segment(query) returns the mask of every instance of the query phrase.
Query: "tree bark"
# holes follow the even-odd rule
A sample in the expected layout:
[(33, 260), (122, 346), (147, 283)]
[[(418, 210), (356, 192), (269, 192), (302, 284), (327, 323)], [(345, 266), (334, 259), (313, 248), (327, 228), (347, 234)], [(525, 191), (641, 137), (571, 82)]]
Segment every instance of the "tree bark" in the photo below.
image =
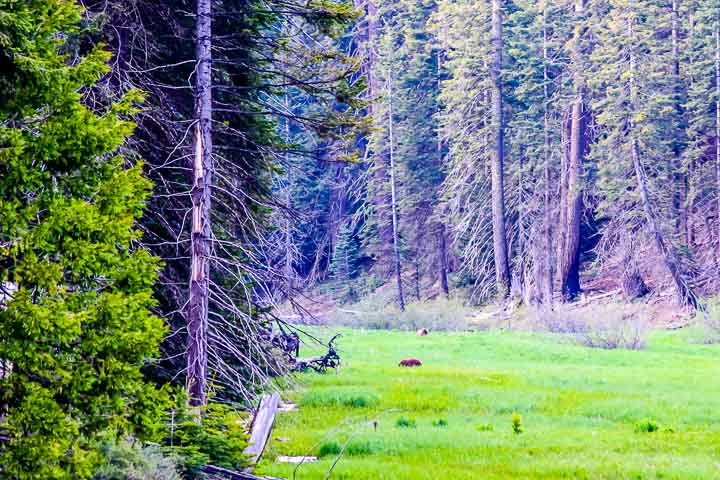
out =
[(389, 149), (390, 171), (391, 202), (392, 216), (392, 239), (393, 243), (395, 271), (398, 295), (398, 305), (401, 311), (405, 311), (405, 301), (403, 291), (401, 262), (399, 240), (399, 232), (397, 203), (395, 173), (394, 156), (393, 119), (393, 101), (392, 78), (388, 78), (389, 102), (389, 116), (388, 120), (389, 128)]
[[(292, 221), (291, 214), (293, 206), (292, 197), (293, 175), (292, 168), (289, 164), (290, 160), (290, 155), (288, 151), (285, 156), (285, 160), (288, 167), (287, 175), (286, 198), (286, 207), (285, 244), (285, 266), (286, 295), (288, 299), (292, 298), (294, 286), (294, 271), (293, 267), (294, 261), (294, 254), (292, 232)], [(290, 123), (289, 118), (284, 118), (284, 124), (285, 144), (290, 145)], [(290, 113), (289, 95), (286, 88), (284, 95), (284, 105), (286, 113)]]
[[(437, 222), (437, 241), (439, 261), (439, 277), (441, 289), (445, 297), (449, 299), (448, 266), (448, 257), (446, 237), (446, 227), (444, 222)], [(436, 129), (437, 139), (436, 149), (437, 153), (437, 162), (440, 167), (443, 163), (443, 141), (440, 128)], [(441, 92), (441, 71), (443, 63), (443, 53), (441, 50), (437, 52), (437, 68), (436, 72), (437, 82), (437, 91)], [(440, 102), (436, 102), (436, 114), (440, 114)]]
[(568, 169), (565, 239), (561, 267), (561, 289), (564, 299), (570, 300), (576, 297), (580, 291), (580, 231), (583, 203), (583, 188), (582, 183), (583, 163), (585, 151), (585, 103), (584, 99), (585, 87), (585, 77), (581, 66), (582, 56), (581, 42), (584, 31), (583, 18), (586, 0), (575, 0), (575, 7), (576, 22), (571, 53), (574, 65), (573, 81), (574, 99), (571, 109), (571, 122), (570, 151)]
[(439, 268), (440, 285), (443, 293), (446, 298), (449, 298), (448, 267), (447, 254), (447, 248), (445, 227), (444, 223), (440, 223), (438, 228)]
[(210, 242), (212, 237), (211, 222), (211, 210), (212, 188), (214, 168), (212, 156), (212, 87), (211, 70), (212, 64), (211, 49), (212, 45), (211, 0), (197, 0), (197, 22), (195, 116), (196, 125), (195, 130), (191, 197), (192, 207), (191, 256), (191, 272), (187, 318), (187, 387), (190, 405), (198, 406), (206, 404), (208, 311), (209, 297), (209, 262)]
[(508, 257), (505, 218), (504, 180), (504, 135), (503, 112), (502, 83), (501, 73), (503, 45), (502, 22), (502, 9), (501, 0), (492, 0), (492, 57), (490, 72), (492, 81), (491, 108), (492, 134), (494, 138), (494, 144), (491, 151), (492, 208), (493, 240), (497, 288), (501, 297), (507, 297), (510, 292), (510, 273)]

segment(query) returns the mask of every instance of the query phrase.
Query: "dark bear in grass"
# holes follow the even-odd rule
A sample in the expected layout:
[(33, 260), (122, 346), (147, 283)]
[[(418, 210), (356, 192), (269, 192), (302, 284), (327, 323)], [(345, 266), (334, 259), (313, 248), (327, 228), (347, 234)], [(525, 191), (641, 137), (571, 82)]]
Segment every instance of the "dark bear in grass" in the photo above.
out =
[(415, 358), (408, 358), (400, 361), (399, 366), (402, 367), (418, 367), (422, 365), (421, 361)]

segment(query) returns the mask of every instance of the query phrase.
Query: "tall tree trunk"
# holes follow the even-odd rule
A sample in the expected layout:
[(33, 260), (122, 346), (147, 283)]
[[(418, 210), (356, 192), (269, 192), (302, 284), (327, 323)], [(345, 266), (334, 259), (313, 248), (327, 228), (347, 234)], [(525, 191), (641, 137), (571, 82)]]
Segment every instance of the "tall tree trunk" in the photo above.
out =
[(206, 404), (208, 315), (209, 293), (209, 262), (210, 242), (212, 237), (211, 222), (211, 205), (214, 168), (212, 154), (212, 83), (211, 72), (212, 64), (211, 49), (212, 45), (211, 0), (197, 0), (197, 22), (195, 116), (194, 160), (193, 164), (191, 198), (192, 206), (191, 259), (191, 272), (187, 318), (187, 387), (190, 405), (198, 406)]
[[(640, 157), (639, 144), (636, 134), (635, 118), (639, 109), (639, 104), (636, 80), (637, 71), (634, 42), (634, 32), (632, 19), (629, 19), (627, 25), (628, 33), (632, 43), (630, 47), (630, 74), (629, 78), (631, 111), (630, 116), (630, 130), (631, 154), (638, 190), (640, 194), (641, 202), (647, 222), (654, 239), (657, 248), (661, 254), (675, 284), (679, 302), (683, 305), (688, 305), (697, 308), (697, 298), (682, 274), (679, 258), (672, 245), (667, 244), (662, 232), (654, 209), (650, 201), (644, 168)], [(634, 7), (634, 2), (630, 4)]]
[(552, 304), (553, 300), (553, 268), (552, 255), (551, 208), (550, 203), (551, 197), (550, 144), (549, 107), (548, 39), (547, 36), (547, 1), (543, 1), (543, 98), (544, 102), (543, 107), (543, 124), (544, 132), (543, 155), (544, 182), (543, 201), (544, 218), (543, 221), (543, 237), (545, 250), (544, 255), (544, 266), (543, 271), (544, 280), (542, 288), (544, 303), (548, 305)]
[[(293, 267), (294, 259), (294, 252), (292, 236), (292, 221), (291, 214), (293, 206), (292, 197), (293, 175), (292, 168), (289, 164), (290, 160), (290, 152), (285, 154), (285, 160), (288, 169), (287, 174), (286, 199), (286, 209), (285, 242), (285, 263), (284, 270), (286, 285), (286, 294), (288, 298), (292, 298), (294, 285), (294, 271)], [(289, 117), (284, 119), (285, 141), (286, 146), (290, 144), (290, 124)], [(290, 115), (289, 95), (286, 88), (284, 95), (284, 106), (286, 115)]]
[(717, 234), (716, 257), (720, 257), (720, 5), (716, 7), (715, 32), (715, 93), (716, 97), (715, 106), (715, 128), (716, 182), (716, 187), (718, 191), (717, 196)]
[[(445, 223), (441, 221), (437, 225), (437, 241), (439, 261), (439, 278), (442, 291), (446, 298), (449, 298), (448, 267), (446, 233)], [(441, 131), (438, 127), (436, 130), (437, 138), (436, 149), (438, 166), (442, 166), (443, 162), (443, 143)], [(437, 82), (437, 91), (441, 92), (441, 72), (443, 61), (443, 53), (440, 49), (437, 53), (437, 68), (436, 72)], [(440, 103), (436, 102), (436, 114), (439, 114), (440, 108)]]
[(397, 284), (398, 296), (398, 304), (401, 311), (405, 311), (405, 303), (403, 291), (401, 262), (399, 240), (399, 236), (398, 213), (395, 174), (394, 155), (393, 120), (393, 101), (392, 78), (388, 78), (389, 102), (389, 116), (388, 120), (389, 126), (389, 149), (390, 171), (391, 202), (392, 216), (392, 236), (394, 255), (395, 272)]
[(492, 207), (493, 241), (497, 288), (501, 296), (508, 297), (510, 290), (510, 273), (508, 257), (505, 218), (504, 180), (504, 137), (502, 85), (501, 73), (503, 45), (502, 22), (502, 9), (501, 0), (492, 0), (492, 62), (490, 68), (490, 72), (492, 80), (492, 111), (491, 115), (494, 144), (491, 151)]
[(558, 283), (562, 286), (562, 267), (565, 256), (565, 241), (567, 226), (567, 174), (569, 162), (569, 143), (570, 123), (563, 114), (561, 129), (562, 154), (560, 160), (560, 166), (558, 192), (559, 200), (558, 215), (559, 219), (557, 228), (556, 241), (556, 269), (558, 276)]
[[(680, 68), (679, 40), (680, 34), (680, 21), (679, 10), (680, 0), (672, 0), (672, 18), (671, 31), (672, 53), (673, 86), (674, 94), (673, 102), (677, 118), (677, 124), (680, 124), (683, 114)], [(672, 178), (673, 182), (672, 201), (674, 224), (676, 232), (682, 233), (684, 231), (683, 226), (683, 193), (685, 181), (685, 177), (682, 172), (682, 150), (680, 138), (674, 138), (672, 143), (673, 157), (673, 173)], [(677, 128), (675, 131), (678, 137), (681, 129)]]
[(439, 264), (439, 270), (440, 284), (442, 291), (447, 299), (449, 296), (448, 271), (447, 249), (445, 224), (440, 222), (438, 230)]
[(585, 87), (585, 77), (581, 66), (582, 58), (582, 48), (581, 43), (584, 30), (584, 13), (586, 0), (575, 0), (575, 26), (571, 54), (574, 65), (573, 81), (574, 97), (571, 109), (571, 123), (570, 150), (568, 172), (565, 239), (561, 267), (561, 290), (564, 298), (569, 300), (575, 298), (580, 292), (579, 274), (580, 270), (580, 231), (583, 203), (582, 175), (585, 146), (585, 103), (584, 99)]

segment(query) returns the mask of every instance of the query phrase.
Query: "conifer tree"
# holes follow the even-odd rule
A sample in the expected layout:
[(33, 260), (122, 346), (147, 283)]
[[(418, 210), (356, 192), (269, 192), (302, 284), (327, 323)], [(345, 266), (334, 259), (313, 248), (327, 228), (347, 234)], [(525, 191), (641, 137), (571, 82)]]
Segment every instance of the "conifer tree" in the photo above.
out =
[(346, 223), (341, 228), (338, 237), (332, 261), (330, 267), (330, 273), (331, 279), (335, 282), (338, 296), (342, 301), (349, 302), (356, 300), (356, 290), (354, 286), (354, 281), (358, 274), (359, 245), (351, 225)]
[(593, 150), (593, 158), (599, 165), (599, 186), (605, 199), (604, 206), (614, 218), (624, 220), (623, 230), (635, 232), (644, 227), (662, 259), (673, 281), (679, 301), (683, 304), (695, 305), (697, 300), (691, 286), (687, 280), (680, 257), (670, 234), (673, 194), (659, 185), (674, 177), (672, 137), (673, 129), (668, 127), (675, 115), (674, 96), (675, 90), (674, 77), (658, 65), (672, 65), (672, 45), (659, 36), (657, 20), (671, 14), (652, 0), (611, 0), (596, 14), (603, 20), (592, 26), (599, 45), (592, 56), (594, 68), (592, 84), (596, 94), (593, 109), (598, 111), (597, 120), (601, 134)]
[(138, 246), (139, 232), (136, 228), (150, 190), (150, 183), (142, 177), (141, 166), (118, 155), (117, 150), (134, 129), (129, 119), (140, 96), (132, 91), (119, 101), (94, 112), (82, 103), (83, 95), (107, 70), (108, 53), (99, 47), (83, 53), (73, 50), (80, 27), (81, 8), (73, 0), (31, 0), (2, 2), (0, 8), (0, 283), (7, 290), (0, 297), (0, 405), (0, 428), (8, 442), (1, 447), (0, 479), (88, 479), (100, 460), (96, 445), (99, 435), (132, 433), (139, 439), (154, 438), (167, 395), (146, 382), (139, 368), (155, 355), (166, 330), (162, 321), (151, 313), (158, 261)]

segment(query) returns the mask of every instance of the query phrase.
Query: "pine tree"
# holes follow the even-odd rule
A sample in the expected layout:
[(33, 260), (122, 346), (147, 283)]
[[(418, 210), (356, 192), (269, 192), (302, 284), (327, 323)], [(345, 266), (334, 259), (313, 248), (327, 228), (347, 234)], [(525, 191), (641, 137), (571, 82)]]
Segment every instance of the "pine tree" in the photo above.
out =
[(141, 439), (154, 437), (166, 400), (164, 392), (145, 382), (140, 370), (146, 360), (154, 356), (166, 331), (163, 322), (149, 311), (155, 304), (152, 288), (157, 278), (158, 261), (137, 245), (140, 236), (136, 227), (151, 186), (141, 175), (141, 163), (132, 164), (116, 153), (134, 127), (128, 119), (140, 95), (133, 91), (116, 103), (94, 112), (82, 104), (83, 95), (107, 69), (108, 53), (98, 47), (80, 56), (73, 49), (80, 27), (81, 8), (72, 0), (30, 0), (21, 2), (2, 2), (0, 17), (0, 268), (0, 285), (13, 286), (0, 305), (0, 357), (3, 367), (0, 383), (1, 427), (8, 440), (3, 446), (0, 479), (82, 479), (90, 476), (99, 460), (96, 443), (99, 435), (131, 432)]
[(593, 85), (596, 100), (592, 109), (598, 111), (597, 121), (601, 134), (593, 150), (593, 156), (598, 165), (599, 186), (605, 199), (604, 208), (617, 220), (625, 221), (621, 229), (635, 232), (645, 228), (669, 272), (681, 303), (695, 306), (697, 299), (686, 278), (681, 259), (672, 240), (671, 217), (673, 198), (673, 189), (664, 189), (661, 185), (674, 178), (673, 128), (668, 128), (675, 117), (675, 78), (662, 67), (673, 65), (672, 45), (658, 34), (660, 19), (669, 17), (671, 12), (651, 0), (611, 0), (596, 15), (603, 20), (592, 26), (599, 46), (593, 53)]
[(338, 236), (332, 261), (330, 267), (330, 275), (333, 282), (335, 282), (337, 296), (344, 302), (351, 302), (357, 300), (357, 293), (354, 282), (359, 272), (358, 266), (359, 250), (359, 245), (353, 230), (352, 226), (346, 223), (341, 228)]

